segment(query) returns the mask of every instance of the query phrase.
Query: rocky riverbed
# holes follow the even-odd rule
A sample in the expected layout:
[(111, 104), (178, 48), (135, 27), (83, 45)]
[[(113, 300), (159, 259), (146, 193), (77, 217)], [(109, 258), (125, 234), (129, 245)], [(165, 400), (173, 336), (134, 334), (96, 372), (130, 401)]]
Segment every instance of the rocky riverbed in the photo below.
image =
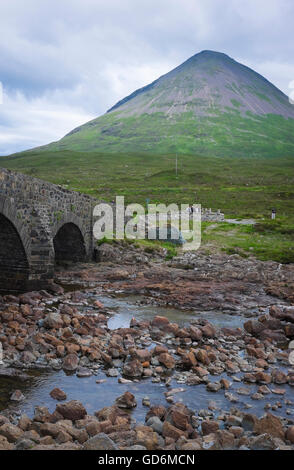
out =
[(165, 250), (148, 251), (126, 244), (103, 245), (99, 249), (100, 263), (58, 270), (55, 285), (48, 291), (33, 292), (15, 296), (3, 295), (0, 299), (0, 340), (3, 350), (3, 363), (0, 367), (0, 449), (290, 449), (294, 450), (294, 367), (289, 360), (294, 331), (293, 281), (294, 267), (224, 255), (209, 256), (204, 253), (186, 253), (166, 262)]

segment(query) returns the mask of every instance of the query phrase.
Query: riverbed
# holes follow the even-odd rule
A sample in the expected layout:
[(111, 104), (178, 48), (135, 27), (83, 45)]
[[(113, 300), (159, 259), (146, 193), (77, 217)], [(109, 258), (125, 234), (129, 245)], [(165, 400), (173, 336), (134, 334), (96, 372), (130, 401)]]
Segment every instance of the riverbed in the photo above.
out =
[[(257, 392), (258, 386), (254, 384), (245, 384), (238, 379), (242, 374), (229, 375), (225, 373), (212, 378), (211, 382), (225, 378), (232, 382), (230, 389), (236, 400), (232, 402), (226, 398), (224, 389), (214, 393), (206, 390), (206, 384), (202, 384), (190, 386), (185, 384), (185, 372), (176, 372), (167, 388), (164, 382), (155, 383), (151, 378), (145, 378), (125, 384), (118, 383), (118, 377), (110, 377), (106, 375), (107, 370), (101, 366), (94, 373), (91, 377), (79, 378), (74, 374), (70, 375), (61, 370), (50, 370), (42, 369), (30, 371), (31, 378), (25, 382), (9, 379), (1, 379), (1, 391), (0, 410), (5, 410), (16, 417), (25, 412), (29, 417), (33, 416), (35, 406), (46, 406), (53, 413), (57, 402), (50, 397), (50, 391), (57, 386), (67, 394), (67, 400), (81, 400), (90, 415), (106, 406), (112, 405), (117, 397), (126, 391), (133, 393), (137, 401), (137, 407), (131, 411), (133, 418), (138, 422), (144, 422), (147, 408), (142, 403), (142, 399), (148, 397), (152, 405), (167, 403), (165, 393), (172, 389), (181, 389), (174, 392), (175, 401), (180, 401), (184, 403), (193, 411), (210, 408), (212, 413), (216, 415), (227, 410), (236, 405), (241, 410), (249, 409), (258, 416), (263, 415), (265, 403), (275, 407), (278, 401), (282, 404), (274, 410), (277, 415), (284, 416), (287, 408), (287, 414), (294, 414), (293, 406), (287, 406), (284, 401), (293, 399), (293, 388), (287, 385), (274, 387), (276, 392), (283, 389), (285, 393), (282, 397), (274, 392), (259, 400), (255, 400), (250, 397)], [(108, 328), (112, 330), (129, 327), (130, 321), (134, 316), (138, 321), (150, 320), (157, 315), (168, 317), (170, 322), (175, 322), (182, 326), (187, 325), (197, 319), (206, 319), (217, 327), (227, 327), (234, 328), (241, 327), (246, 319), (243, 315), (231, 315), (218, 312), (203, 312), (187, 311), (142, 304), (139, 296), (101, 296), (94, 291), (87, 294), (89, 300), (99, 300), (104, 306), (105, 310), (109, 316)], [(10, 402), (10, 396), (17, 389), (21, 390), (25, 398), (19, 403)], [(243, 395), (245, 387), (249, 395)], [(152, 342), (149, 347), (155, 346)], [(82, 304), (79, 308), (83, 310)], [(240, 389), (243, 389), (242, 395)]]

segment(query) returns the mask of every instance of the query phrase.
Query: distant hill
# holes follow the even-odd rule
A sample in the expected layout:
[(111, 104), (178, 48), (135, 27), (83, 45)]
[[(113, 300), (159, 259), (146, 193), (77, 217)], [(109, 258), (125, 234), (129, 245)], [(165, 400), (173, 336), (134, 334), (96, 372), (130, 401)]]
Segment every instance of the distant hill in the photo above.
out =
[(105, 114), (73, 130), (59, 141), (34, 149), (38, 151), (55, 151), (66, 150), (120, 153), (131, 152), (195, 154), (217, 156), (287, 156), (294, 155), (294, 106), (290, 104), (287, 96), (259, 74), (222, 53), (210, 51), (202, 51), (189, 59), (181, 65), (152, 83), (140, 89), (118, 102)]

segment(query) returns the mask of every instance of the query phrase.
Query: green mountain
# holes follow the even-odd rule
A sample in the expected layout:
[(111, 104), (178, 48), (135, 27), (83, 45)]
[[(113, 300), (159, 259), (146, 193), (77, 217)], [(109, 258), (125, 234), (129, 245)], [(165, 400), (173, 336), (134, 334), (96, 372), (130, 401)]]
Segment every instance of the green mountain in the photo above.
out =
[(66, 150), (120, 153), (124, 152), (175, 153), (220, 156), (251, 156), (255, 155), (274, 156), (288, 156), (294, 154), (294, 106), (289, 103), (288, 97), (263, 77), (247, 67), (235, 61), (225, 54), (211, 51), (204, 51), (197, 54), (170, 72), (118, 102), (105, 114), (73, 130), (59, 141), (37, 149), (55, 151)]
[[(137, 202), (145, 205), (147, 199), (154, 203), (201, 203), (203, 207), (220, 208), (230, 218), (254, 218), (260, 222), (254, 226), (219, 224), (215, 227), (203, 225), (203, 244), (209, 252), (217, 247), (230, 253), (238, 253), (243, 256), (254, 255), (264, 260), (268, 259), (282, 262), (293, 262), (294, 206), (294, 108), (285, 95), (260, 75), (220, 53), (204, 51), (146, 87), (136, 91), (115, 105), (104, 115), (75, 129), (58, 142), (6, 157), (1, 157), (1, 166), (53, 182), (107, 201), (113, 200), (116, 195), (124, 195), (127, 203)], [(270, 221), (272, 207), (277, 209), (277, 220)]]

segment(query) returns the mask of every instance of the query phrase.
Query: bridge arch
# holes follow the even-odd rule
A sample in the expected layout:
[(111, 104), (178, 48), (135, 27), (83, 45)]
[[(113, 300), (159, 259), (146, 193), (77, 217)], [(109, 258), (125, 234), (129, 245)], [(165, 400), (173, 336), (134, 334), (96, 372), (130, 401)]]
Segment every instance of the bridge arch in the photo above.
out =
[[(93, 233), (93, 208), (97, 202), (94, 198), (50, 183), (0, 168), (0, 209), (2, 232), (0, 265), (2, 262), (2, 278), (0, 269), (0, 290), (5, 291), (15, 290), (24, 291), (39, 289), (49, 289), (54, 281), (54, 273), (56, 257), (60, 259), (65, 258), (71, 261), (92, 259), (94, 246)], [(10, 279), (19, 285), (19, 289), (3, 289), (4, 280), (12, 286)], [(3, 260), (9, 260), (9, 273), (4, 276), (5, 264)], [(13, 251), (19, 248), (18, 255), (13, 257)], [(15, 267), (11, 267), (15, 260)]]
[(70, 262), (76, 262), (85, 261), (87, 256), (86, 244), (85, 239), (85, 234), (82, 228), (75, 218), (67, 218), (58, 224), (54, 232), (53, 240), (55, 256), (55, 261), (57, 264), (65, 261)]
[(29, 279), (30, 273), (30, 240), (23, 225), (22, 226), (17, 216), (16, 211), (12, 208), (10, 203), (6, 202), (2, 207), (0, 211), (0, 291), (16, 291), (24, 289)]

